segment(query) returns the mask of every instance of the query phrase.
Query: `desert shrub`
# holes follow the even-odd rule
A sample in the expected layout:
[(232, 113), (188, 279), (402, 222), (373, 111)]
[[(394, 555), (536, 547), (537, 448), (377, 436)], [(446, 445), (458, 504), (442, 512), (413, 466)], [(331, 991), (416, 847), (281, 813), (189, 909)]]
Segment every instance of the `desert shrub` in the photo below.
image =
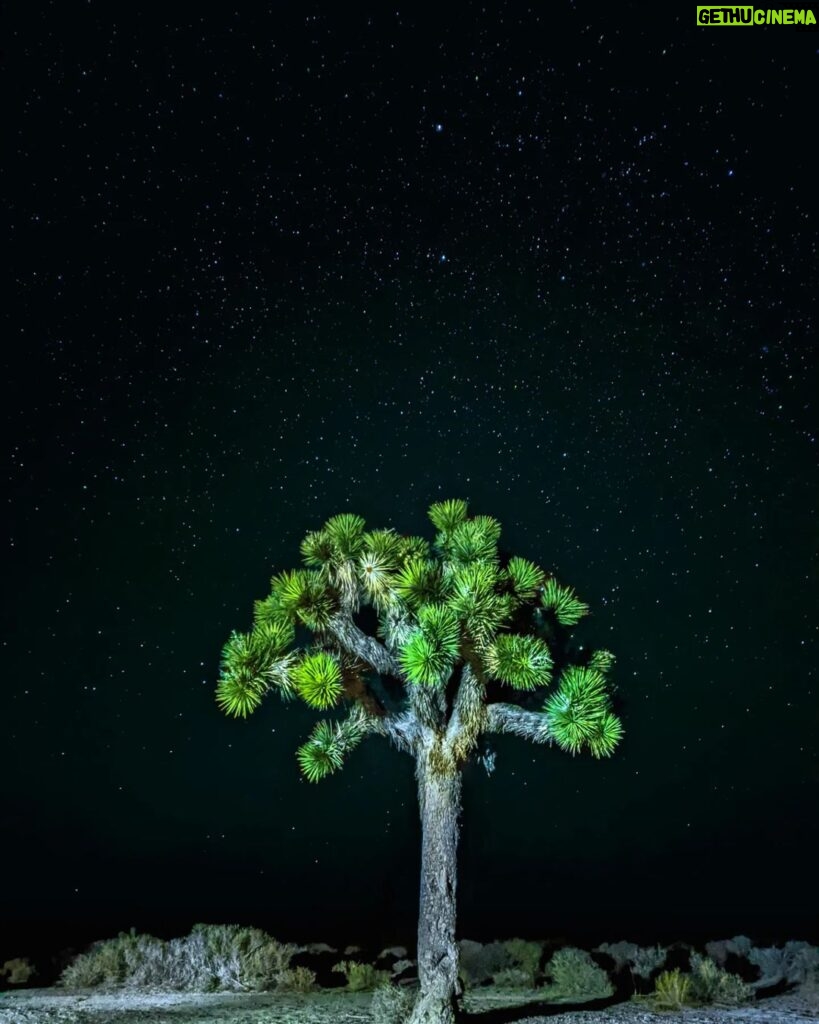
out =
[(630, 963), (633, 973), (644, 979), (648, 979), (654, 970), (662, 966), (666, 959), (668, 952), (666, 948), (657, 945), (652, 947), (638, 947), (632, 957)]
[(651, 947), (641, 947), (634, 943), (622, 941), (614, 944), (604, 943), (596, 947), (596, 951), (604, 953), (613, 958), (617, 969), (621, 970), (628, 965), (632, 973), (644, 979), (648, 979), (653, 971), (664, 964), (668, 950), (658, 945)]
[(735, 975), (721, 969), (709, 958), (693, 953), (691, 957), (692, 972), (690, 979), (691, 998), (700, 1002), (734, 1006), (753, 1000), (753, 989)]
[(37, 971), (28, 959), (29, 958), (17, 958), (7, 960), (0, 969), (0, 977), (6, 977), (10, 985), (18, 985), (25, 984)]
[(819, 968), (812, 968), (807, 974), (805, 979), (798, 988), (798, 992), (807, 1003), (809, 1007), (819, 1009)]
[(621, 970), (632, 962), (639, 948), (636, 944), (624, 940), (616, 943), (603, 943), (596, 947), (594, 951), (603, 953), (611, 957), (615, 962), (615, 966), (617, 970)]
[(746, 936), (738, 935), (731, 939), (708, 942), (705, 947), (707, 955), (721, 967), (725, 965), (728, 955), (732, 954), (739, 957), (747, 957), (752, 947), (752, 940)]
[[(132, 934), (121, 933), (117, 938), (93, 942), (86, 952), (80, 954), (64, 968), (56, 984), (66, 987), (79, 988), (119, 985), (123, 983), (127, 971), (128, 955), (136, 937)], [(145, 936), (139, 938), (150, 939), (153, 937)]]
[(789, 941), (784, 947), (754, 948), (749, 951), (748, 960), (760, 970), (760, 978), (752, 987), (759, 988), (774, 984), (783, 979), (790, 984), (801, 984), (812, 970), (819, 966), (819, 949), (803, 941)]
[(497, 988), (512, 989), (528, 989), (532, 987), (534, 983), (530, 973), (520, 968), (510, 967), (497, 972), (493, 977), (493, 983)]
[(298, 966), (294, 968), (287, 968), (278, 972), (276, 979), (276, 991), (284, 991), (304, 993), (312, 991), (316, 986), (316, 973), (305, 966)]
[(370, 991), (388, 982), (390, 977), (390, 972), (379, 970), (369, 964), (364, 964), (351, 960), (345, 960), (333, 966), (332, 971), (345, 974), (347, 981), (347, 990), (352, 991)]
[(64, 969), (57, 984), (67, 987), (123, 986), (129, 988), (164, 988), (193, 991), (231, 990), (236, 991), (258, 991), (276, 984), (280, 974), (287, 969), (296, 947), (280, 943), (260, 930), (236, 925), (211, 925), (197, 924), (188, 936), (164, 941), (151, 936), (121, 933), (117, 938), (95, 943)]
[(572, 947), (567, 947), (555, 952), (546, 969), (546, 974), (552, 978), (552, 994), (561, 997), (580, 997), (599, 998), (611, 995), (613, 991), (610, 981), (605, 971), (594, 963), (588, 952)]
[[(511, 968), (526, 975), (526, 985), (533, 986), (537, 978), (542, 951), (540, 943), (514, 938), (502, 943), (511, 958)], [(494, 983), (498, 984), (498, 975), (496, 974)]]
[(485, 944), (465, 939), (459, 941), (459, 977), (465, 989), (474, 988), (491, 979), (501, 971), (510, 966), (511, 956), (502, 943), (496, 942)]
[(412, 1011), (414, 999), (410, 992), (392, 984), (385, 984), (376, 988), (371, 1003), (371, 1012), (373, 1021), (377, 1024), (406, 1024)]
[(658, 1009), (679, 1009), (691, 1001), (691, 982), (687, 975), (681, 974), (678, 967), (671, 971), (665, 971), (658, 976), (655, 983), (654, 1002)]

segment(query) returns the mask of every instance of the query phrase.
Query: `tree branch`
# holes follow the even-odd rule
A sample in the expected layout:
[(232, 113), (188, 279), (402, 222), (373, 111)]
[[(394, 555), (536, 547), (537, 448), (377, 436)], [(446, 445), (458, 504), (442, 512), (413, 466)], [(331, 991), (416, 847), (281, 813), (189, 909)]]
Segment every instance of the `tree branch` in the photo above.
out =
[(376, 639), (363, 632), (352, 620), (351, 615), (337, 614), (331, 618), (327, 630), (345, 651), (356, 656), (380, 673), (400, 676), (400, 670), (397, 662), (385, 647)]
[(486, 706), (486, 723), (484, 727), (484, 733), (504, 733), (513, 734), (536, 743), (554, 743), (554, 737), (549, 733), (548, 717), (542, 713), (527, 710), (514, 705), (502, 703), (496, 703)]
[(453, 705), (453, 711), (447, 726), (446, 741), (450, 747), (457, 743), (462, 757), (473, 747), (485, 720), (485, 712), (483, 700), (485, 692), (485, 686), (477, 677), (470, 664), (466, 663), (463, 667), (460, 681)]
[(406, 712), (399, 714), (391, 714), (386, 716), (370, 718), (366, 724), (367, 731), (372, 734), (381, 735), (388, 739), (400, 750), (411, 754), (415, 753), (421, 733), (415, 714)]

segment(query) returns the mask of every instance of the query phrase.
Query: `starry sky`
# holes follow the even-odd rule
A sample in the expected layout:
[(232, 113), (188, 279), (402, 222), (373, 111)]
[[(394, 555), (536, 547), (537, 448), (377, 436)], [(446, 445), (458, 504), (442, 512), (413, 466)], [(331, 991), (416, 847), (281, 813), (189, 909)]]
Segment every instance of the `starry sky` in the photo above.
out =
[(11, 4), (4, 17), (7, 271), (3, 363), (6, 456), (3, 721), (4, 887), (0, 959), (108, 937), (132, 926), (167, 938), (200, 921), (253, 923), (286, 940), (414, 942), (420, 837), (410, 759), (374, 737), (352, 755), (344, 772), (314, 787), (301, 780), (293, 753), (310, 731), (315, 713), (271, 699), (246, 722), (223, 717), (213, 700), (221, 648), (231, 629), (245, 629), (274, 572), (298, 565), (300, 537), (340, 511), (360, 512), (371, 526), (429, 535), (428, 504), (454, 496), (503, 522), (505, 547), (554, 571), (593, 607), (576, 640), (613, 649), (625, 741), (603, 763), (499, 737), (496, 773), (466, 768), (459, 885), (460, 934), (479, 939), (516, 935), (616, 941), (733, 936), (817, 941), (819, 793), (817, 366), (817, 174), (815, 108), (819, 34), (775, 26), (731, 33), (695, 26), (694, 6), (461, 4), (411, 7), (246, 3), (161, 11), (96, 1)]

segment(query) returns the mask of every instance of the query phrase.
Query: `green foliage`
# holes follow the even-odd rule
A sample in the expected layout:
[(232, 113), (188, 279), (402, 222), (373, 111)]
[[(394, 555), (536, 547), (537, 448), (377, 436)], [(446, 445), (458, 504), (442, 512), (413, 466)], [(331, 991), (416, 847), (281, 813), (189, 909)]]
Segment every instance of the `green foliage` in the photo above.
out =
[(332, 538), (326, 529), (308, 533), (300, 544), (300, 549), (304, 562), (308, 567), (317, 568), (322, 568), (328, 565), (333, 559), (335, 555), (335, 550)]
[(269, 601), (269, 615), (276, 615), (292, 623), (300, 622), (312, 630), (319, 630), (326, 627), (334, 609), (332, 597), (321, 574), (314, 570), (295, 570), (281, 573), (271, 581), (272, 592)]
[(447, 580), (449, 591), (447, 603), (463, 623), (466, 630), (479, 647), (487, 645), (506, 622), (513, 610), (514, 600), (511, 595), (498, 593), (496, 589), (500, 581), (499, 569), (494, 564), (486, 562), (476, 562), (457, 566), (451, 571)]
[(302, 772), (309, 782), (317, 782), (339, 769), (343, 763), (343, 745), (340, 741), (337, 726), (333, 723), (324, 720), (317, 723), (309, 740), (298, 748), (296, 756)]
[(290, 677), (299, 695), (308, 705), (316, 709), (323, 710), (334, 706), (339, 702), (343, 694), (341, 667), (336, 657), (325, 650), (306, 654), (291, 670)]
[(507, 571), (516, 595), (520, 600), (528, 600), (535, 597), (544, 581), (544, 573), (542, 569), (530, 561), (519, 557), (512, 557), (507, 566)]
[(548, 684), (551, 678), (552, 658), (548, 647), (544, 641), (536, 637), (513, 634), (506, 634), (497, 637), (487, 649), (484, 658), (486, 670), (493, 677), (519, 690), (531, 690)]
[(514, 969), (522, 973), (526, 980), (526, 986), (534, 986), (538, 974), (542, 951), (541, 945), (537, 942), (524, 940), (519, 938), (514, 938), (504, 942), (504, 946), (511, 958)]
[[(215, 700), (226, 714), (246, 718), (274, 687), (286, 700), (298, 695), (313, 709), (326, 710), (337, 706), (345, 696), (373, 715), (378, 708), (363, 672), (387, 660), (385, 651), (376, 659), (351, 618), (365, 601), (378, 613), (378, 634), (396, 661), (405, 684), (440, 688), (459, 665), (469, 662), (478, 683), (461, 691), (461, 724), (465, 757), (484, 722), (485, 681), (487, 676), (523, 692), (549, 684), (554, 664), (550, 643), (563, 635), (544, 619), (544, 609), (566, 627), (576, 624), (589, 610), (571, 588), (558, 583), (534, 562), (514, 556), (502, 566), (497, 548), (502, 528), (497, 520), (487, 515), (468, 517), (466, 501), (459, 499), (433, 503), (428, 516), (438, 531), (432, 546), (422, 537), (401, 535), (390, 529), (366, 531), (364, 518), (351, 513), (338, 514), (303, 538), (301, 552), (305, 567), (274, 575), (269, 596), (254, 603), (253, 626), (249, 633), (232, 632), (224, 649)], [(615, 658), (609, 651), (593, 651), (587, 665), (563, 668), (558, 687), (543, 705), (543, 734), (530, 725), (517, 731), (536, 740), (550, 738), (573, 754), (586, 748), (595, 757), (611, 756), (624, 732), (612, 710), (605, 677)], [(302, 773), (311, 782), (338, 771), (348, 750), (361, 739), (364, 730), (349, 722), (320, 724), (296, 753)], [(304, 652), (293, 648), (302, 626), (316, 634), (314, 648)], [(432, 715), (439, 705), (415, 694), (408, 710), (411, 715), (416, 699)]]
[(268, 683), (263, 674), (263, 663), (258, 645), (254, 643), (252, 635), (232, 631), (229, 639), (223, 648), (220, 677), (216, 692), (216, 702), (224, 712), (235, 717), (245, 717), (259, 706), (268, 688)]
[(553, 611), (560, 625), (569, 626), (576, 625), (589, 611), (588, 605), (580, 601), (572, 587), (561, 585), (553, 576), (546, 581), (541, 594), (541, 603), (544, 609)]
[(394, 578), (393, 585), (396, 594), (412, 609), (417, 609), (421, 604), (438, 602), (445, 595), (439, 565), (433, 560), (413, 556), (408, 558)]
[(589, 661), (589, 667), (597, 670), (602, 673), (608, 672), (612, 667), (616, 659), (614, 654), (606, 649), (601, 649), (594, 651)]
[(658, 976), (655, 983), (654, 1002), (658, 1009), (680, 1009), (692, 1001), (691, 982), (688, 976), (681, 973), (678, 967), (671, 971), (665, 971)]
[(428, 512), (429, 518), (438, 531), (444, 534), (450, 533), (466, 519), (467, 511), (467, 501), (460, 499), (450, 499), (432, 505)]
[(449, 658), (454, 659), (459, 654), (460, 638), (460, 624), (457, 616), (453, 610), (444, 604), (423, 604), (418, 611), (418, 617), (419, 627), (422, 633), (429, 641)]
[(354, 514), (345, 513), (332, 517), (325, 525), (322, 532), (326, 534), (332, 546), (335, 558), (342, 560), (352, 560), (361, 554), (365, 545), (364, 535), (365, 521), (362, 517)]
[(549, 720), (549, 730), (561, 748), (575, 754), (587, 745), (595, 757), (610, 756), (623, 734), (623, 730), (619, 721), (610, 711), (605, 678), (601, 672), (588, 666), (569, 666), (562, 671), (558, 691), (547, 698), (543, 708)]
[(402, 670), (410, 683), (427, 686), (437, 686), (451, 672), (452, 658), (420, 630), (416, 630), (410, 637), (400, 650), (399, 659)]
[(363, 537), (364, 545), (363, 551), (371, 554), (376, 559), (397, 567), (406, 556), (406, 548), (409, 538), (405, 538), (391, 529), (381, 529), (366, 533)]
[(389, 971), (378, 970), (370, 964), (364, 964), (350, 960), (345, 960), (333, 966), (332, 970), (337, 973), (343, 973), (347, 980), (347, 990), (355, 992), (360, 991), (370, 991), (389, 981), (390, 975)]
[(487, 562), (497, 559), (497, 543), (501, 529), (497, 521), (487, 516), (479, 516), (461, 523), (447, 536), (444, 546), (444, 555), (458, 564), (468, 564), (476, 562)]
[(396, 568), (397, 561), (389, 555), (371, 550), (361, 555), (359, 561), (359, 578), (367, 598), (374, 607), (381, 610), (394, 598), (393, 585), (393, 574)]
[(387, 982), (375, 989), (370, 1008), (373, 1024), (407, 1024), (412, 1011), (414, 1000), (413, 995), (406, 989)]
[(577, 997), (602, 998), (611, 995), (613, 990), (606, 972), (595, 964), (588, 952), (577, 948), (567, 947), (557, 951), (547, 965), (546, 973), (552, 980), (551, 994), (559, 998)]

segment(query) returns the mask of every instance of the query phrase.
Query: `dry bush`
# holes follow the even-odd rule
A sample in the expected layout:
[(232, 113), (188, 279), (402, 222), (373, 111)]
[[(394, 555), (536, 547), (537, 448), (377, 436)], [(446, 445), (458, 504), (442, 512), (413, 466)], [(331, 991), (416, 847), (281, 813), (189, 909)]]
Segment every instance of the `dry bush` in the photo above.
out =
[(33, 975), (37, 973), (36, 969), (31, 963), (28, 958), (17, 958), (7, 960), (0, 969), (0, 977), (6, 977), (10, 985), (21, 985), (26, 983)]
[(316, 986), (316, 973), (304, 966), (298, 966), (294, 968), (288, 968), (278, 973), (276, 985), (277, 991), (284, 991), (306, 993), (314, 990)]
[(406, 1024), (411, 1014), (414, 1002), (414, 997), (409, 991), (392, 984), (379, 986), (375, 991), (371, 1004), (371, 1012), (373, 1021), (377, 1024)]
[(161, 988), (190, 991), (260, 991), (277, 985), (279, 976), (288, 969), (296, 947), (280, 943), (260, 930), (236, 925), (214, 925), (196, 924), (188, 936), (164, 941), (152, 936), (120, 933), (117, 938), (95, 943), (64, 969), (57, 984), (75, 988), (106, 986), (133, 988)]
[[(530, 987), (534, 987), (539, 971), (539, 967), (543, 949), (539, 943), (518, 938), (514, 938), (504, 942), (503, 945), (511, 959), (511, 970), (524, 975), (526, 979), (524, 985)], [(495, 979), (495, 984), (499, 984), (497, 973)]]
[(379, 970), (369, 964), (364, 964), (351, 960), (345, 960), (333, 966), (332, 970), (337, 973), (343, 973), (347, 980), (347, 990), (355, 992), (364, 991), (371, 991), (379, 986), (389, 982), (391, 972)]
[(554, 954), (546, 968), (546, 975), (552, 979), (551, 994), (558, 997), (602, 998), (610, 995), (614, 992), (609, 979), (605, 971), (594, 963), (589, 953), (575, 947), (565, 947)]

